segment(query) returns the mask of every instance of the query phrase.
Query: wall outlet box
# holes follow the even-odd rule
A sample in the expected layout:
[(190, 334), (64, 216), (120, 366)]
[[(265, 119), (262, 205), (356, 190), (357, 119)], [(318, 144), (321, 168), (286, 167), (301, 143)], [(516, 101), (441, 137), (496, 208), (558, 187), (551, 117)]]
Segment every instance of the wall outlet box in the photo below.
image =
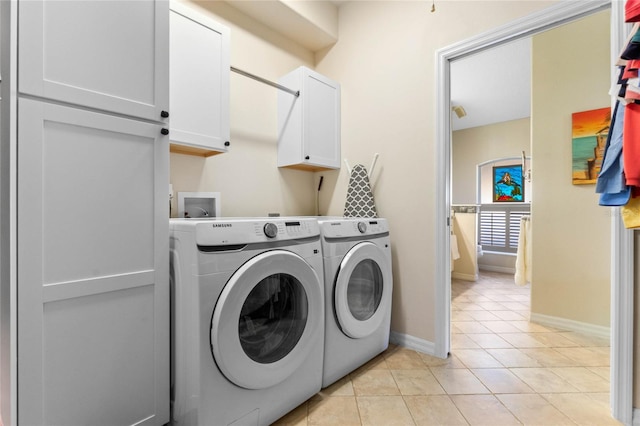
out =
[(178, 192), (178, 218), (195, 218), (220, 217), (221, 213), (220, 204), (220, 192)]

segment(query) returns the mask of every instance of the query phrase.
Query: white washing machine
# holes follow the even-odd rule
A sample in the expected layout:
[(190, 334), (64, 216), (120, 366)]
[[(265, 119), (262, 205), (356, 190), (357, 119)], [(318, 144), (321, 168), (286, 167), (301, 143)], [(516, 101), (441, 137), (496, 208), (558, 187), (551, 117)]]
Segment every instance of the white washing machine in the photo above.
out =
[(388, 348), (389, 341), (392, 293), (392, 274), (390, 241), (388, 223), (385, 219), (327, 218), (318, 218), (321, 230), (325, 280), (325, 334), (324, 367), (322, 387), (325, 388), (362, 365)]
[(315, 219), (253, 218), (220, 218), (216, 219), (174, 219), (170, 220), (171, 238), (172, 329), (172, 417), (174, 425), (268, 425), (320, 391), (322, 382), (324, 334), (324, 298), (323, 267), (318, 223)]

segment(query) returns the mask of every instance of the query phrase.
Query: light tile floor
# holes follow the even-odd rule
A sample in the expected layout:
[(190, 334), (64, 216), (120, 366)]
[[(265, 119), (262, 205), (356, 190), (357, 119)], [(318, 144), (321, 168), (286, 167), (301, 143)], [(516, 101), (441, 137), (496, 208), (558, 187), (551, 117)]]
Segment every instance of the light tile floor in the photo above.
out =
[(315, 396), (278, 421), (276, 425), (492, 425), (620, 425), (610, 416), (609, 399), (609, 340), (557, 329), (528, 322), (530, 288), (516, 286), (511, 275), (483, 272), (480, 279), (474, 283), (456, 280), (452, 281), (452, 348), (450, 356), (444, 360), (394, 345), (365, 365)]

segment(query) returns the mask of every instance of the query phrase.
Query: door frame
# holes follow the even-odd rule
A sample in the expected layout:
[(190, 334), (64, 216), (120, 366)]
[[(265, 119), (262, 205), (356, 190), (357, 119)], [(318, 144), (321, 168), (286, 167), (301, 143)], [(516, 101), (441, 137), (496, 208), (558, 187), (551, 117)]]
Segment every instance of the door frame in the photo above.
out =
[[(624, 2), (617, 0), (585, 0), (578, 2), (561, 2), (551, 7), (519, 19), (490, 31), (443, 48), (436, 52), (436, 205), (436, 270), (435, 355), (443, 358), (448, 355), (450, 348), (450, 305), (451, 295), (450, 258), (451, 158), (451, 131), (450, 61), (524, 37), (530, 36), (602, 10), (611, 9), (611, 63), (614, 64), (623, 46), (629, 26), (624, 24)], [(619, 208), (612, 208), (611, 216), (611, 409), (613, 417), (625, 424), (631, 425), (633, 417), (632, 390), (633, 386), (633, 334), (634, 234), (624, 227), (619, 212)], [(615, 68), (611, 66), (612, 83), (617, 78)]]

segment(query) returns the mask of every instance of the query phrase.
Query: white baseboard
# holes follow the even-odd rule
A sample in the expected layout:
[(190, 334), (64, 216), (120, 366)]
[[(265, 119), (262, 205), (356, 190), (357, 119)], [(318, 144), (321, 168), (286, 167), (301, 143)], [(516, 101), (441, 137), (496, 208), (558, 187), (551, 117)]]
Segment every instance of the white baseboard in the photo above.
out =
[(633, 411), (633, 416), (632, 425), (635, 426), (640, 426), (640, 409), (636, 408), (634, 408)]
[(531, 312), (530, 319), (533, 322), (557, 328), (576, 332), (606, 339), (610, 339), (611, 331), (609, 327), (600, 326), (568, 319), (540, 314)]
[(513, 268), (499, 266), (491, 265), (487, 265), (479, 264), (479, 269), (484, 271), (495, 272), (503, 273), (508, 274), (515, 274), (515, 269)]
[(451, 273), (451, 278), (467, 281), (477, 281), (478, 279), (478, 275), (467, 274), (456, 272), (455, 271)]
[(435, 344), (432, 342), (408, 335), (399, 333), (391, 330), (390, 335), (390, 343), (405, 347), (423, 353), (433, 356), (435, 356)]

